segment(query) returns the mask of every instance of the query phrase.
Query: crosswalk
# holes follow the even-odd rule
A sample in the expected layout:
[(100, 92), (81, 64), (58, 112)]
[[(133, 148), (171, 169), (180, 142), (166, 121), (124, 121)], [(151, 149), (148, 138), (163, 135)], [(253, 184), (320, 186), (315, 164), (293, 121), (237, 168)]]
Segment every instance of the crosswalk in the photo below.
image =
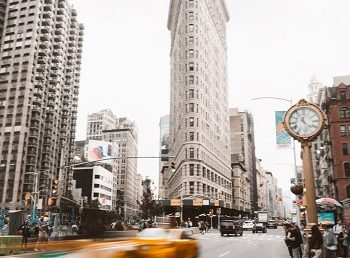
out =
[(228, 236), (222, 236), (221, 237), (220, 232), (216, 231), (217, 232), (210, 232), (203, 234), (197, 234), (196, 233), (195, 238), (201, 241), (202, 240), (209, 240), (210, 242), (225, 241), (242, 241), (246, 242), (253, 241), (284, 241), (284, 236), (282, 235), (277, 235), (271, 234), (261, 233), (243, 232), (243, 236), (236, 236), (232, 235)]

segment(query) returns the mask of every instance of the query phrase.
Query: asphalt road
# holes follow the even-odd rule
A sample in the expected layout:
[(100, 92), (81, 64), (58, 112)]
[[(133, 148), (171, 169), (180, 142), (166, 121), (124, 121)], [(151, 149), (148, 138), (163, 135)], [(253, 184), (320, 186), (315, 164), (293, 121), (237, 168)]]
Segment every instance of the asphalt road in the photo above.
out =
[(290, 258), (289, 253), (284, 241), (284, 237), (285, 235), (282, 227), (278, 227), (278, 229), (268, 229), (267, 233), (252, 233), (252, 231), (244, 231), (242, 236), (221, 236), (219, 231), (215, 230), (202, 235), (195, 235), (200, 244), (200, 258), (273, 258)]

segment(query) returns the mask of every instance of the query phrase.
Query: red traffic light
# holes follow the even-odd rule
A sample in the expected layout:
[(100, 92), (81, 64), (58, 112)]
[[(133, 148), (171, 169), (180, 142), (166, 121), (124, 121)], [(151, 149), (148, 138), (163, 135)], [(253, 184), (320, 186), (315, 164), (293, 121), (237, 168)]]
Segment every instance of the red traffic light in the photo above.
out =
[(173, 160), (171, 163), (171, 171), (174, 172), (175, 172), (176, 168), (175, 170), (175, 163)]

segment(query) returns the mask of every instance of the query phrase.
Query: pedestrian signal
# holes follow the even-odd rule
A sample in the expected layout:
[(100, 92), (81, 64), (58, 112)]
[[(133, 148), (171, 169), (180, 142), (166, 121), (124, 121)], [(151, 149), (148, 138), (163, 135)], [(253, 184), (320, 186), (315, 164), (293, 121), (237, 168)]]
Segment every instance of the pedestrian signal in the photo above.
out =
[(48, 200), (48, 205), (51, 206), (56, 206), (57, 198), (55, 197), (50, 197)]

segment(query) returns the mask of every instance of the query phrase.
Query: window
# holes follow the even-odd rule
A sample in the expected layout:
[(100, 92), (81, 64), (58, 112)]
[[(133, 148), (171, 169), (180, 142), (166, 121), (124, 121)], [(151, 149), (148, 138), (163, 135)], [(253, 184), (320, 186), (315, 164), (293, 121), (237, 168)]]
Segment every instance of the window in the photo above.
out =
[(345, 100), (346, 98), (346, 92), (344, 91), (340, 91), (340, 100)]
[(194, 84), (194, 76), (189, 76), (189, 84)]
[(194, 89), (189, 89), (188, 92), (188, 97), (190, 98), (194, 98)]
[(99, 193), (94, 192), (93, 197), (99, 197)]
[(189, 112), (194, 112), (194, 103), (189, 103)]
[(188, 54), (190, 55), (187, 57), (191, 58), (194, 58), (194, 49), (189, 49)]
[(350, 197), (350, 186), (349, 184), (346, 188), (347, 196), (349, 199)]
[(189, 132), (189, 141), (194, 141), (194, 132)]
[(343, 155), (349, 155), (348, 144), (349, 143), (342, 143), (342, 149)]
[(189, 12), (188, 15), (189, 21), (193, 21), (194, 19), (194, 13), (193, 12)]
[(346, 108), (340, 108), (339, 113), (340, 111), (339, 116), (340, 114), (340, 118), (345, 118), (346, 114)]
[(344, 165), (344, 169), (345, 175), (346, 177), (350, 177), (350, 163), (349, 162), (345, 162)]
[(194, 37), (189, 37), (188, 40), (188, 44), (189, 46), (193, 46), (194, 44)]
[(191, 117), (189, 119), (189, 126), (193, 127), (194, 125), (194, 119), (195, 118)]
[(194, 182), (189, 182), (190, 190), (190, 194), (194, 194)]
[(95, 175), (95, 179), (100, 179), (100, 175)]
[(345, 125), (340, 125), (340, 135), (342, 136), (346, 136), (346, 129)]
[(188, 32), (193, 32), (194, 30), (194, 25), (193, 24), (189, 24), (188, 27)]
[(194, 158), (194, 148), (190, 148), (189, 151), (190, 152), (189, 155), (190, 157), (188, 158)]
[(190, 176), (194, 176), (194, 164), (190, 164), (189, 166), (189, 170)]
[(94, 184), (94, 188), (99, 188), (100, 185), (98, 184)]
[(194, 71), (194, 64), (195, 63), (191, 62), (189, 64), (189, 71)]

